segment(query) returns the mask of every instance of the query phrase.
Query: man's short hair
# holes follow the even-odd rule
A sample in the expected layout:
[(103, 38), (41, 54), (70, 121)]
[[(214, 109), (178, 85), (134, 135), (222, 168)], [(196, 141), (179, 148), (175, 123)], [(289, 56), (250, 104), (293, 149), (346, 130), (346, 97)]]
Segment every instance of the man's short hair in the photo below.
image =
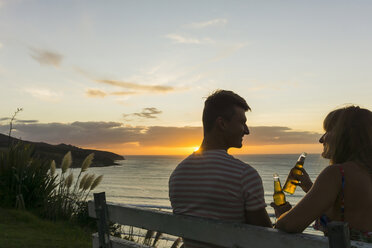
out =
[(222, 90), (217, 90), (206, 99), (204, 107), (202, 121), (203, 119), (203, 125), (204, 133), (209, 132), (213, 127), (217, 118), (221, 117), (229, 121), (235, 113), (235, 106), (243, 108), (246, 111), (251, 110), (250, 108), (244, 99), (232, 91)]

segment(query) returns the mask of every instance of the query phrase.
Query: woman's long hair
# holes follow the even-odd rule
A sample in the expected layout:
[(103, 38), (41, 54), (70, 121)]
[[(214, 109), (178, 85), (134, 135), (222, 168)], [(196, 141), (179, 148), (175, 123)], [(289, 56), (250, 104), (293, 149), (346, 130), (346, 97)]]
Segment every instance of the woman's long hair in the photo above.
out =
[(349, 161), (353, 161), (361, 163), (367, 168), (370, 173), (372, 173), (372, 112), (366, 109), (361, 108), (358, 106), (349, 106), (332, 111), (328, 114), (323, 123), (324, 129), (327, 133), (327, 141), (325, 144), (325, 150), (322, 155), (331, 160), (331, 164), (342, 163)]

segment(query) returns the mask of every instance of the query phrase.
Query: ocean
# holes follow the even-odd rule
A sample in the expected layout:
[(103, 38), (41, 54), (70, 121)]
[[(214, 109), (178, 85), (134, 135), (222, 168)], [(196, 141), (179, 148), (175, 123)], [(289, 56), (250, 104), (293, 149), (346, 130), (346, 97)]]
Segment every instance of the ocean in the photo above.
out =
[[(125, 204), (159, 206), (166, 211), (170, 211), (170, 202), (168, 196), (168, 183), (169, 177), (174, 169), (186, 156), (125, 156), (126, 160), (121, 161), (117, 161), (118, 165), (103, 167), (97, 167), (89, 168), (88, 173), (93, 173), (97, 175), (104, 175), (103, 181), (93, 192), (105, 192), (107, 201), (112, 202)], [(278, 173), (283, 187), (290, 170), (295, 164), (300, 154), (282, 154), (266, 155), (233, 155), (238, 159), (249, 164), (256, 169), (262, 178), (265, 194), (265, 200), (267, 204), (267, 212), (271, 215), (271, 219), (274, 224), (275, 221), (274, 212), (273, 208), (269, 206), (273, 199), (273, 174)], [(322, 170), (327, 166), (329, 162), (321, 157), (320, 154), (308, 154), (304, 164), (304, 167), (313, 181)], [(294, 206), (305, 194), (299, 186), (293, 195), (286, 195), (287, 200)], [(167, 235), (158, 247), (169, 247), (174, 237)], [(144, 230), (134, 228), (137, 242), (141, 242), (145, 233)], [(310, 227), (303, 232), (310, 234), (324, 235)], [(131, 232), (129, 227), (122, 227), (121, 232), (127, 234)], [(78, 175), (79, 169), (73, 169), (74, 174)]]
[[(89, 171), (99, 175), (104, 174), (103, 182), (95, 189), (95, 192), (106, 192), (106, 197), (107, 201), (118, 203), (141, 205), (155, 205), (159, 206), (170, 207), (170, 203), (168, 197), (168, 180), (170, 175), (174, 169), (186, 156), (125, 156), (126, 160), (118, 161), (119, 165), (104, 167), (98, 167), (90, 168)], [(300, 154), (276, 154), (274, 155), (236, 155), (235, 157), (249, 164), (256, 169), (262, 178), (265, 192), (265, 200), (268, 205), (267, 209), (269, 214), (273, 214), (274, 210), (269, 205), (272, 201), (273, 189), (273, 174), (278, 172), (283, 187), (290, 170), (295, 164)], [(328, 164), (328, 160), (323, 159), (319, 154), (308, 154), (304, 166), (313, 181), (317, 176)], [(297, 203), (305, 194), (299, 186), (294, 195), (287, 195), (287, 200), (293, 205)]]

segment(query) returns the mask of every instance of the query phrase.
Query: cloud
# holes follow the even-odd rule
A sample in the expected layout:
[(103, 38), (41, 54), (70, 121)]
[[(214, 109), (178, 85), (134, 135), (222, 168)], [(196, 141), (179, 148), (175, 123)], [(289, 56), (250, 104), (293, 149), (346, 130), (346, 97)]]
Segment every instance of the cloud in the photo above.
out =
[[(3, 46), (3, 45), (0, 41), (0, 50)], [(0, 3), (0, 8), (1, 6), (1, 1)]]
[(102, 98), (108, 95), (107, 94), (107, 93), (103, 91), (94, 89), (87, 89), (85, 93), (86, 93), (86, 96), (91, 97), (98, 97)]
[(87, 89), (85, 93), (87, 97), (96, 98), (103, 98), (109, 95), (120, 96), (134, 95), (139, 94), (139, 92), (131, 91), (124, 91), (110, 92), (106, 92), (101, 90), (95, 89)]
[(143, 112), (137, 113), (127, 114), (123, 114), (123, 116), (127, 121), (129, 116), (134, 116), (142, 118), (153, 119), (158, 117), (155, 115), (158, 115), (162, 113), (162, 111), (157, 109), (158, 108), (151, 107), (149, 108), (145, 108), (141, 111)]
[(40, 121), (36, 120), (20, 120), (16, 119), (16, 123), (37, 123)]
[(301, 131), (295, 131), (288, 127), (272, 126), (261, 126), (257, 127), (250, 127), (250, 134), (245, 140), (246, 145), (263, 145), (284, 144), (312, 144), (317, 143), (321, 134), (313, 132)]
[[(78, 67), (74, 67), (75, 72), (76, 72), (93, 81), (102, 84), (117, 87), (124, 88), (125, 90), (110, 91), (99, 89), (86, 89), (85, 93), (87, 97), (98, 97), (103, 98), (107, 96), (119, 96), (138, 95), (148, 93), (152, 94), (157, 93), (167, 93), (171, 92), (176, 91), (175, 87), (159, 84), (155, 84), (149, 85), (137, 83), (129, 81), (125, 81), (108, 79), (97, 79), (97, 76)], [(157, 82), (162, 81), (156, 78), (153, 74), (150, 79), (143, 77), (131, 77), (135, 79), (132, 81), (150, 81), (152, 82), (157, 81)], [(163, 77), (164, 82), (165, 81)]]
[(48, 65), (52, 66), (59, 67), (62, 61), (63, 57), (63, 56), (57, 53), (45, 50), (33, 48), (30, 48), (31, 52), (31, 57), (41, 64), (42, 65)]
[[(121, 123), (115, 122), (75, 122), (71, 123), (46, 123), (24, 124), (14, 124), (13, 136), (20, 137), (24, 140), (37, 141), (41, 141), (53, 144), (66, 143), (81, 146), (86, 146), (110, 144), (117, 144), (137, 141), (137, 138), (143, 128), (125, 126)], [(4, 133), (9, 129), (8, 125), (0, 125), (0, 132)]]
[(212, 39), (208, 38), (199, 39), (195, 38), (187, 37), (177, 34), (167, 34), (166, 37), (176, 43), (187, 44), (208, 44), (215, 43)]
[(153, 126), (148, 128), (144, 134), (138, 138), (140, 146), (150, 147), (148, 146), (172, 147), (183, 147), (194, 146), (201, 143), (202, 139), (202, 127), (171, 127)]
[[(15, 123), (36, 123), (39, 121), (37, 120), (24, 120), (16, 119), (15, 117), (14, 122)], [(9, 117), (2, 117), (4, 118), (0, 118), (0, 122), (3, 121), (9, 121), (12, 119)]]
[[(110, 147), (113, 145), (121, 145), (131, 143), (136, 143), (140, 147), (183, 147), (194, 146), (200, 144), (203, 136), (202, 127), (177, 127), (151, 126), (147, 127), (135, 126), (127, 126), (119, 122), (75, 122), (71, 123), (15, 123), (13, 133), (15, 137), (22, 137), (23, 140), (37, 141), (41, 141), (53, 144), (63, 143), (86, 147)], [(295, 131), (287, 127), (269, 126), (260, 126), (256, 127), (250, 127), (251, 133), (243, 139), (246, 146), (255, 146), (293, 144), (317, 144), (320, 134), (311, 132), (301, 131)], [(9, 128), (7, 124), (0, 125), (0, 132), (7, 133)]]
[(228, 22), (227, 19), (214, 19), (212, 20), (211, 20), (203, 22), (199, 22), (193, 23), (189, 25), (188, 26), (188, 27), (198, 29), (200, 29), (213, 26), (225, 26), (227, 23)]
[(144, 108), (142, 112), (140, 113), (134, 113), (134, 115), (145, 118), (156, 118), (155, 114), (156, 115), (160, 114), (163, 112), (153, 107), (150, 108)]
[(114, 86), (130, 89), (143, 91), (160, 92), (165, 92), (174, 91), (174, 87), (169, 86), (157, 85), (144, 85), (136, 83), (113, 80), (101, 79), (99, 80), (94, 80), (97, 82)]
[(24, 91), (30, 94), (34, 97), (44, 101), (53, 102), (59, 101), (60, 99), (61, 94), (59, 93), (54, 92), (48, 89), (40, 89), (34, 88), (30, 88), (28, 89), (24, 89)]
[(138, 92), (128, 91), (117, 91), (119, 92), (114, 92), (108, 93), (111, 95), (124, 96), (128, 95), (132, 95), (139, 94)]

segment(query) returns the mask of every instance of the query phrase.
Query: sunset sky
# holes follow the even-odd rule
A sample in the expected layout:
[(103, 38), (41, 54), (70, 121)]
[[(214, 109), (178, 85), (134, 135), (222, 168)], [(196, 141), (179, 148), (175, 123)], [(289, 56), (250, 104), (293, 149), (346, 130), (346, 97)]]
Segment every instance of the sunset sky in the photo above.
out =
[(160, 1), (38, 0), (0, 0), (0, 133), (8, 133), (9, 119), (17, 108), (23, 108), (15, 122), (13, 134), (25, 140), (72, 144), (80, 147), (106, 150), (125, 155), (134, 154), (188, 154), (200, 145), (202, 139), (201, 118), (205, 98), (216, 89), (232, 90), (244, 97), (252, 109), (247, 115), (251, 135), (244, 137), (244, 148), (231, 153), (320, 153), (322, 146), (317, 142), (322, 132), (322, 121), (328, 112), (350, 102), (372, 110), (372, 1), (199, 1)]

